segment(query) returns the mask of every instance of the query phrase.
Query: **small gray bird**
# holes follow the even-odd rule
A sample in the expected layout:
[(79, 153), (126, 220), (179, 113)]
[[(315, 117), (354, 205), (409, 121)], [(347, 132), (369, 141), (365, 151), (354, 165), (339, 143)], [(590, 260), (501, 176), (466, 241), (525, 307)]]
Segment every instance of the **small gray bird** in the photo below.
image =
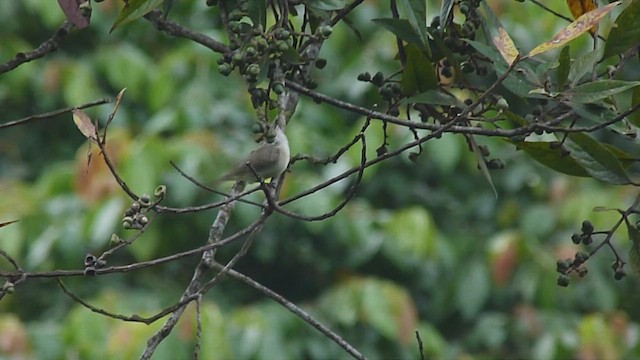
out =
[(258, 180), (247, 163), (249, 163), (254, 170), (262, 179), (275, 178), (284, 172), (288, 165), (290, 158), (290, 150), (288, 140), (281, 127), (275, 126), (275, 136), (270, 143), (266, 138), (261, 142), (259, 147), (251, 152), (246, 159), (239, 162), (227, 173), (219, 178), (216, 182), (229, 181), (243, 181), (249, 183), (257, 182)]

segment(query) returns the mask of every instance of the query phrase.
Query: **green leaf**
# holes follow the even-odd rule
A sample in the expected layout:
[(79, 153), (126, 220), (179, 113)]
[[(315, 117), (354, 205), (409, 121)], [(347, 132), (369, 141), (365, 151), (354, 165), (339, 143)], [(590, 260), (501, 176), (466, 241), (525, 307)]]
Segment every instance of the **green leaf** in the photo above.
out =
[(418, 47), (412, 44), (408, 44), (405, 48), (407, 58), (407, 62), (403, 74), (401, 84), (405, 94), (410, 95), (437, 88), (437, 80), (435, 70), (432, 63), (427, 58)]
[[(311, 7), (318, 10), (329, 11), (334, 10), (338, 10), (342, 9), (347, 6), (351, 2), (348, 0), (309, 0), (304, 2)], [(252, 2), (253, 0), (248, 1)]]
[(419, 36), (409, 22), (405, 19), (383, 18), (372, 19), (373, 22), (381, 25), (402, 40), (416, 45), (421, 47), (421, 40)]
[[(518, 67), (516, 70), (511, 72), (503, 82), (502, 85), (515, 94), (522, 97), (535, 98), (539, 98), (540, 95), (530, 92), (534, 89), (535, 85), (528, 80), (523, 72), (527, 73), (525, 69)], [(469, 40), (464, 40), (473, 46), (476, 50), (490, 59), (494, 65), (494, 67), (497, 76), (500, 76), (506, 72), (508, 68), (507, 64), (500, 53), (494, 48), (480, 42)], [(524, 67), (524, 62), (520, 64)]]
[(587, 134), (581, 133), (571, 133), (567, 138), (572, 141), (566, 141), (565, 145), (570, 151), (570, 156), (580, 164), (589, 174), (593, 178), (612, 184), (622, 185), (632, 183), (623, 166), (613, 153), (599, 142)]
[(469, 265), (462, 274), (462, 279), (459, 280), (456, 295), (456, 302), (461, 314), (464, 319), (470, 319), (477, 315), (489, 298), (491, 286), (490, 274), (485, 264), (477, 261)]
[(593, 72), (595, 65), (600, 58), (600, 50), (596, 49), (578, 57), (571, 66), (568, 77), (572, 84), (576, 84), (582, 77), (587, 74)]
[[(631, 105), (631, 109), (632, 108), (640, 106), (640, 87), (635, 87), (632, 93)], [(633, 113), (628, 115), (628, 118), (631, 123), (636, 126), (640, 126), (640, 109), (638, 109)]]
[(567, 92), (570, 97), (572, 102), (579, 103), (593, 103), (598, 101), (640, 85), (640, 81), (607, 80), (598, 80), (595, 81), (579, 85)]
[(398, 261), (405, 261), (408, 255), (422, 259), (430, 258), (436, 255), (438, 246), (437, 235), (437, 228), (430, 214), (423, 208), (417, 206), (400, 210), (395, 212), (386, 224), (384, 230), (388, 237), (394, 241), (385, 243), (385, 250)]
[(458, 106), (464, 108), (465, 105), (458, 99), (450, 94), (437, 90), (429, 90), (403, 100), (402, 104), (412, 104), (417, 103), (422, 104), (437, 105), (454, 106)]
[(383, 281), (375, 279), (366, 279), (363, 283), (362, 291), (361, 295), (362, 313), (371, 326), (389, 340), (394, 341), (398, 341), (401, 335), (402, 330), (400, 326), (402, 319), (413, 320), (407, 318), (408, 314), (414, 306), (409, 296), (404, 289), (389, 281)]
[(468, 134), (467, 133), (466, 137), (470, 145), (473, 152), (476, 156), (478, 163), (478, 165), (483, 175), (489, 184), (496, 198), (498, 197), (498, 193), (492, 180), (491, 175), (481, 151), (475, 139), (472, 135)]
[(583, 177), (588, 177), (589, 173), (575, 160), (569, 156), (562, 156), (560, 150), (550, 148), (550, 142), (515, 142), (514, 144), (518, 149), (523, 150), (530, 156), (539, 163), (556, 171), (562, 173), (572, 176)]
[(125, 24), (133, 21), (145, 15), (161, 5), (164, 0), (129, 0), (122, 9), (113, 24), (109, 32), (112, 32), (115, 28)]
[[(573, 109), (578, 115), (594, 124), (598, 124), (609, 123), (619, 117), (619, 113), (610, 106), (601, 106), (598, 104), (575, 104), (571, 104)], [(637, 130), (624, 119), (622, 119), (607, 126), (607, 128), (620, 134), (627, 136), (631, 134), (635, 134)], [(640, 87), (636, 87), (635, 89), (640, 89)]]
[(426, 0), (402, 0), (407, 16), (409, 22), (420, 39), (420, 46), (426, 53), (428, 57), (431, 57), (431, 53), (428, 41), (426, 22)]
[(640, 1), (635, 0), (618, 16), (607, 37), (603, 58), (607, 58), (624, 52), (640, 43)]
[(453, 19), (453, 14), (454, 0), (443, 0), (441, 7), (440, 18), (440, 27), (442, 28), (446, 28), (448, 22)]
[(266, 11), (267, 5), (266, 0), (252, 0), (247, 2), (247, 12), (254, 25), (254, 26), (259, 25), (266, 27)]
[(640, 276), (640, 232), (637, 227), (628, 222), (626, 223), (629, 237), (632, 244), (629, 253), (629, 261), (631, 268), (633, 272), (636, 276)]
[(570, 47), (566, 45), (561, 51), (558, 60), (559, 65), (556, 72), (557, 80), (557, 91), (561, 91), (566, 83), (568, 78), (571, 66), (570, 51)]

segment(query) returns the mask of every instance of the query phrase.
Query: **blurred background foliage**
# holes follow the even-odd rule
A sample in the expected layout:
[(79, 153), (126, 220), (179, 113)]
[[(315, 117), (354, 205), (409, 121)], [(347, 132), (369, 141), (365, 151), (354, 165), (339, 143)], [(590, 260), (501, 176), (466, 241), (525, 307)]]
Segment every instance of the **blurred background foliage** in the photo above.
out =
[[(626, 208), (634, 196), (633, 189), (562, 176), (536, 164), (502, 140), (477, 138), (507, 165), (492, 175), (500, 196), (496, 199), (461, 136), (449, 134), (428, 143), (414, 164), (405, 154), (368, 169), (355, 199), (338, 215), (323, 222), (301, 222), (278, 215), (273, 216), (237, 269), (299, 304), (371, 358), (418, 358), (417, 329), (429, 359), (521, 358), (640, 359), (640, 338), (637, 278), (613, 281), (610, 254), (603, 252), (588, 263), (589, 275), (565, 288), (556, 286), (556, 260), (572, 256), (578, 249), (569, 238), (587, 217), (598, 227), (607, 228), (617, 219), (615, 213), (590, 211), (597, 205)], [(57, 52), (0, 76), (0, 105), (3, 122), (115, 95), (126, 86), (127, 90), (106, 144), (121, 174), (136, 193), (151, 193), (158, 184), (168, 185), (167, 205), (188, 206), (220, 199), (197, 188), (173, 171), (169, 161), (204, 183), (217, 177), (235, 157), (253, 147), (250, 129), (255, 117), (241, 77), (218, 75), (215, 54), (193, 42), (167, 37), (142, 19), (108, 33), (118, 11), (116, 0), (95, 4), (90, 28), (72, 32)], [(100, 160), (96, 147), (90, 147), (74, 125), (69, 114), (0, 131), (0, 221), (21, 220), (0, 230), (0, 246), (28, 270), (81, 269), (85, 254), (107, 250), (112, 232), (127, 236), (120, 226), (122, 214), (129, 202)], [(0, 303), (0, 359), (137, 359), (149, 336), (161, 326), (161, 321), (150, 326), (122, 322), (93, 313), (70, 300), (50, 278), (25, 282)], [(340, 348), (278, 305), (239, 283), (227, 280), (208, 293), (203, 304), (202, 359), (335, 359), (347, 356)], [(387, 15), (386, 2), (366, 1), (349, 17), (363, 38), (341, 23), (321, 50), (328, 67), (315, 73), (320, 92), (367, 107), (381, 101), (375, 89), (355, 80), (360, 71), (394, 71), (395, 39), (369, 20)], [(90, 303), (116, 313), (150, 315), (176, 301), (190, 278), (196, 257), (130, 273), (63, 280), (68, 287)], [(324, 156), (334, 153), (359, 130), (364, 118), (304, 99), (287, 129), (293, 152)], [(0, 1), (0, 62), (39, 46), (65, 19), (54, 0)], [(111, 258), (112, 265), (152, 259), (203, 245), (216, 211), (197, 214), (159, 216), (150, 229), (126, 252)], [(520, 47), (530, 49), (567, 24), (527, 2), (491, 1), (493, 8)], [(327, 167), (296, 163), (286, 181), (282, 196), (292, 195), (359, 163), (359, 149)], [(207, 8), (202, 0), (177, 1), (169, 18), (218, 39), (224, 39), (215, 8)], [(190, 309), (154, 359), (189, 358), (196, 340), (194, 308)], [(310, 215), (324, 212), (339, 202), (350, 184), (348, 180), (290, 205), (292, 209)], [(227, 234), (251, 222), (259, 210), (240, 203), (231, 219)], [(112, 104), (86, 110), (93, 118), (106, 119)], [(371, 156), (383, 135), (377, 123), (370, 132)], [(591, 46), (585, 35), (571, 46), (577, 53)], [(397, 142), (412, 135), (404, 129), (389, 128)], [(561, 14), (570, 14), (563, 1), (547, 4)], [(231, 258), (238, 244), (220, 251), (221, 260)], [(428, 14), (436, 16), (440, 3), (430, 0)], [(627, 249), (624, 233), (616, 244)], [(3, 258), (0, 267), (11, 269)]]

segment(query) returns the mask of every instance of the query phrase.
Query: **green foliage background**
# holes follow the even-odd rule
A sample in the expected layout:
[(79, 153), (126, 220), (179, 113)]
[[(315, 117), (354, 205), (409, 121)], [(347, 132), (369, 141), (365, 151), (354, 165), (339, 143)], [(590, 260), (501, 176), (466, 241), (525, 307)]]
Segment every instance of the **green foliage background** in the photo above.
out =
[[(627, 187), (606, 187), (593, 181), (560, 176), (533, 162), (507, 142), (478, 139), (508, 166), (492, 175), (500, 197), (495, 198), (461, 136), (449, 135), (428, 143), (415, 163), (402, 155), (368, 170), (355, 199), (334, 218), (313, 224), (275, 215), (237, 269), (304, 307), (372, 359), (419, 357), (414, 331), (419, 331), (428, 358), (587, 358), (628, 359), (640, 357), (637, 278), (614, 282), (609, 266), (612, 259), (605, 251), (589, 262), (589, 275), (564, 289), (556, 286), (556, 259), (571, 257), (578, 249), (569, 239), (586, 217), (603, 229), (615, 222), (615, 213), (591, 213), (596, 205), (627, 207), (635, 194)], [(0, 103), (2, 122), (106, 97), (114, 97), (122, 87), (128, 88), (108, 139), (116, 152), (120, 173), (134, 191), (151, 193), (159, 183), (169, 186), (167, 204), (186, 206), (219, 199), (194, 187), (171, 168), (169, 160), (204, 183), (222, 173), (231, 160), (252, 148), (250, 130), (255, 117), (242, 78), (217, 74), (216, 55), (196, 43), (164, 36), (142, 19), (107, 33), (117, 14), (114, 0), (94, 5), (91, 27), (71, 33), (56, 53), (0, 76)], [(0, 130), (0, 221), (21, 220), (0, 230), (0, 246), (29, 270), (80, 269), (85, 254), (107, 250), (112, 232), (127, 236), (119, 225), (128, 200), (103, 169), (87, 170), (88, 144), (67, 115)], [(50, 278), (25, 283), (0, 303), (0, 344), (1, 359), (23, 356), (40, 359), (90, 358), (135, 359), (162, 321), (150, 326), (126, 323), (94, 314), (70, 300)], [(228, 280), (206, 295), (203, 307), (203, 359), (345, 358), (342, 350), (281, 307), (240, 284)], [(338, 26), (320, 54), (329, 61), (326, 68), (315, 72), (320, 92), (367, 107), (381, 100), (375, 89), (355, 80), (360, 71), (394, 71), (395, 39), (370, 19), (384, 16), (383, 3), (367, 2), (349, 17), (362, 36), (361, 41), (344, 23)], [(75, 293), (95, 305), (117, 313), (149, 315), (175, 302), (190, 278), (196, 257), (133, 273), (63, 280)], [(358, 132), (364, 118), (305, 99), (287, 129), (293, 154), (331, 155)], [(0, 61), (5, 62), (18, 52), (33, 49), (52, 34), (65, 18), (54, 0), (0, 1)], [(128, 253), (112, 258), (110, 264), (147, 260), (203, 245), (215, 211), (194, 215), (162, 215)], [(495, 2), (502, 22), (522, 47), (529, 49), (549, 38), (565, 24), (527, 3)], [(297, 163), (286, 181), (282, 196), (294, 194), (360, 162), (358, 150), (326, 168)], [(222, 40), (215, 9), (205, 7), (204, 1), (177, 1), (170, 18), (191, 28)], [(156, 359), (189, 358), (195, 341), (195, 312), (190, 310), (157, 354)], [(338, 204), (349, 185), (348, 180), (291, 205), (298, 213), (319, 214)], [(247, 205), (238, 205), (227, 233), (248, 224), (259, 211)], [(86, 110), (92, 116), (104, 120), (113, 108), (109, 105)], [(574, 52), (584, 51), (590, 46), (585, 36), (571, 45)], [(396, 142), (412, 135), (405, 130), (391, 129)], [(221, 259), (230, 258), (236, 245), (220, 252)], [(568, 15), (563, 2), (554, 2), (553, 9)], [(430, 4), (428, 11), (433, 16), (440, 5)], [(89, 180), (103, 185), (88, 188)], [(2, 269), (11, 267), (2, 259)]]

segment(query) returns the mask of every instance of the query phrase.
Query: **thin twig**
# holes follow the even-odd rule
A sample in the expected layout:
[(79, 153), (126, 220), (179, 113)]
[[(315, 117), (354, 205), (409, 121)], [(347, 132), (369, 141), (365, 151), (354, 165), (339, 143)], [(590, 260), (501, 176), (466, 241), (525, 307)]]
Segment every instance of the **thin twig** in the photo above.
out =
[(76, 109), (83, 109), (103, 104), (110, 103), (111, 99), (103, 98), (105, 99), (94, 100), (94, 101), (77, 106), (73, 107), (68, 107), (41, 114), (33, 115), (20, 119), (7, 122), (7, 123), (0, 124), (0, 129), (18, 125), (31, 121), (45, 119), (71, 112)]
[[(244, 283), (282, 305), (288, 310), (312, 326), (333, 341), (348, 353), (355, 358), (364, 360), (366, 357), (341, 337), (300, 308), (293, 303), (269, 288), (264, 286), (251, 278), (234, 270), (231, 269), (227, 271), (228, 276)], [(220, 270), (224, 268), (224, 265), (217, 263), (213, 263), (214, 268)]]
[(29, 52), (18, 52), (15, 57), (7, 62), (0, 65), (0, 74), (5, 73), (14, 69), (23, 64), (43, 57), (57, 50), (61, 42), (63, 41), (74, 26), (72, 22), (66, 19), (64, 22), (49, 39), (44, 42), (37, 48)]
[(210, 37), (200, 33), (195, 32), (179, 24), (166, 20), (163, 14), (160, 10), (153, 10), (143, 17), (152, 23), (156, 29), (167, 33), (173, 36), (188, 39), (200, 44), (218, 53), (227, 53), (231, 50), (226, 45)]

